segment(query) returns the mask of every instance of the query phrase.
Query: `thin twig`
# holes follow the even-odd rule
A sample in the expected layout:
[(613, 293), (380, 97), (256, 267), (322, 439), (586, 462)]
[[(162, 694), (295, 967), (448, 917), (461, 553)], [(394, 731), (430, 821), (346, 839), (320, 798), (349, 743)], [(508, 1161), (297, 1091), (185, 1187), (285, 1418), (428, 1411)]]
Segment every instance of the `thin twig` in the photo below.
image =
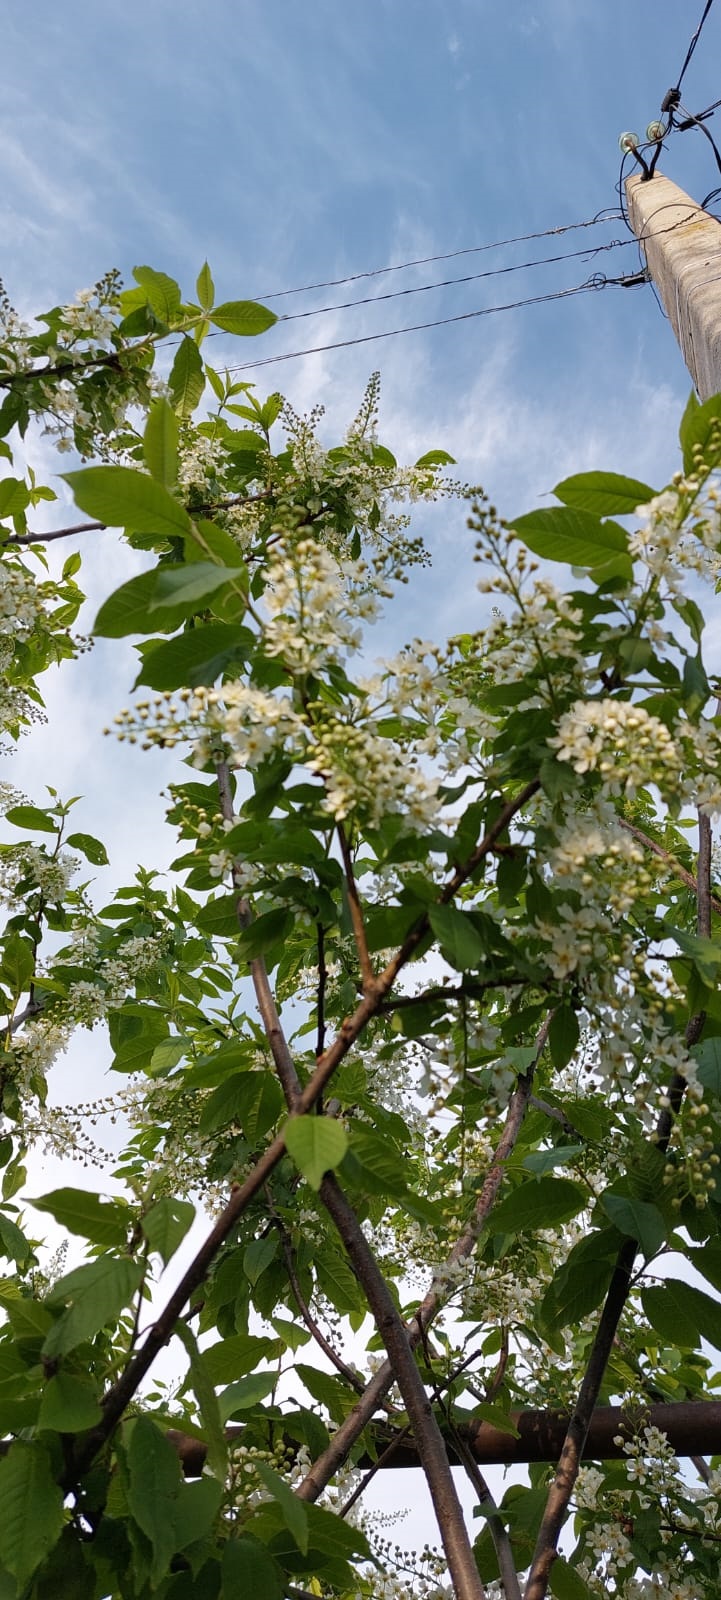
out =
[[(673, 874), (696, 893), (698, 892), (698, 881), (696, 877), (679, 863), (677, 859), (638, 827), (623, 818), (619, 818), (620, 826), (632, 835), (636, 840), (662, 860), (671, 868)], [(709, 889), (709, 901), (711, 909), (721, 915), (721, 900), (711, 894)]]
[(302, 1319), (314, 1340), (338, 1372), (351, 1386), (357, 1394), (363, 1391), (364, 1385), (361, 1376), (345, 1363), (342, 1358), (326, 1338), (311, 1313), (302, 1291), (296, 1270), (294, 1250), (290, 1236), (275, 1208), (270, 1194), (266, 1190), (266, 1196), (280, 1239), (290, 1286)]
[(316, 1060), (322, 1056), (325, 1046), (325, 997), (328, 972), (325, 957), (325, 930), (319, 921), (317, 928), (318, 981), (317, 1004)]
[[(44, 544), (87, 531), (103, 531), (115, 525), (99, 521), (89, 521), (46, 532), (28, 532), (24, 534), (11, 534), (6, 539), (2, 537), (3, 531), (0, 527), (0, 542), (7, 546), (26, 546), (34, 544)], [(221, 501), (204, 503), (192, 508), (186, 508), (191, 516), (195, 516), (216, 510), (230, 509), (239, 505), (247, 505), (268, 499), (268, 491), (262, 491), (251, 496), (235, 496)]]
[(368, 946), (364, 920), (356, 883), (351, 852), (345, 829), (341, 821), (336, 826), (345, 874), (347, 894), (354, 937), (359, 960), (364, 994), (373, 985), (374, 977)]

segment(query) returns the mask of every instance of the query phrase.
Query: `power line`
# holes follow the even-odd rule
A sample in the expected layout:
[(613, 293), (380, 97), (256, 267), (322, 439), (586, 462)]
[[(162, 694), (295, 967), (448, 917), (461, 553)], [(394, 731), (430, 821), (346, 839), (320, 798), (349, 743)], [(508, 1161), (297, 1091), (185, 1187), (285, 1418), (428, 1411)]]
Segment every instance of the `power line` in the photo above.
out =
[(697, 28), (690, 42), (675, 88), (677, 94), (680, 90), (682, 81), (691, 60), (707, 18), (710, 12), (714, 0), (706, 0), (706, 2), (702, 16)]
[(566, 289), (503, 304), (482, 308), (464, 313), (407, 326), (279, 354), (226, 368), (226, 372), (233, 373), (251, 370), (317, 353), (360, 345), (417, 331), (422, 331), (530, 306), (563, 299), (622, 283), (624, 279), (609, 279), (600, 273), (583, 283)]
[(612, 241), (603, 245), (532, 260), (462, 276), (409, 287), (303, 311), (282, 315), (277, 321), (284, 322), (304, 319), (324, 314), (382, 302), (433, 290), (513, 273), (545, 265), (583, 257), (587, 258), (613, 249), (629, 247), (634, 241), (628, 239)]
[(619, 213), (611, 208), (607, 208), (590, 219), (508, 238), (473, 247), (468, 247), (362, 271), (331, 280), (324, 280), (290, 289), (253, 295), (249, 298), (263, 302), (297, 294), (307, 293), (327, 287), (334, 287), (411, 268), (501, 248), (515, 244), (553, 236), (559, 236), (571, 231), (593, 227), (619, 219)]

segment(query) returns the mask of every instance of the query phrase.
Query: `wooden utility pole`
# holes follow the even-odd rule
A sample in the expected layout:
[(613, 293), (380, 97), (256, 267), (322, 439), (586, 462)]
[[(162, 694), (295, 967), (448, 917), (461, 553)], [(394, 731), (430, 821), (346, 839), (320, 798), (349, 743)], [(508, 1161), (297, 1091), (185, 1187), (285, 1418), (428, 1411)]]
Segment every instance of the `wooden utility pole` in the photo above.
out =
[(633, 175), (626, 182), (629, 219), (646, 258), (648, 270), (668, 315), (689, 372), (701, 401), (721, 391), (721, 224), (667, 178), (656, 172), (651, 179)]

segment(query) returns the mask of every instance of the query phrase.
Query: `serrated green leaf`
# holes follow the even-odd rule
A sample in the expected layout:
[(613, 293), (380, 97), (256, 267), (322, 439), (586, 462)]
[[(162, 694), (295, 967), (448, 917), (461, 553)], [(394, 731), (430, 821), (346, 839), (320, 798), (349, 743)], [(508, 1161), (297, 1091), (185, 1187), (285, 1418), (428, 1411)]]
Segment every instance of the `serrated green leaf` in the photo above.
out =
[(672, 1278), (666, 1278), (661, 1286), (653, 1286), (642, 1290), (641, 1297), (644, 1313), (654, 1329), (670, 1344), (692, 1349), (696, 1347), (702, 1338), (721, 1350), (721, 1309), (718, 1302), (701, 1290)]
[(0, 1522), (0, 1564), (24, 1586), (61, 1536), (64, 1518), (62, 1489), (55, 1482), (49, 1456), (39, 1443), (16, 1440), (0, 1463), (0, 1503), (3, 1507)]
[(668, 1229), (664, 1217), (656, 1205), (637, 1199), (630, 1195), (620, 1195), (608, 1191), (600, 1196), (600, 1202), (606, 1214), (619, 1232), (637, 1241), (646, 1259), (655, 1255), (665, 1240)]
[(68, 847), (80, 850), (93, 865), (107, 865), (109, 860), (106, 849), (102, 842), (91, 835), (84, 833), (72, 833), (65, 841)]
[(172, 489), (177, 481), (178, 459), (178, 425), (173, 409), (164, 397), (158, 397), (152, 403), (149, 410), (143, 438), (143, 453), (146, 465), (153, 478), (165, 488)]
[(267, 1464), (258, 1461), (257, 1468), (258, 1476), (280, 1507), (284, 1522), (302, 1553), (306, 1554), (308, 1550), (309, 1536), (307, 1511), (303, 1502), (299, 1499), (285, 1480)]
[(264, 1336), (245, 1334), (232, 1335), (203, 1351), (203, 1364), (210, 1380), (214, 1385), (227, 1384), (251, 1371), (264, 1359), (271, 1359), (280, 1347), (277, 1341)]
[(215, 622), (192, 628), (177, 637), (153, 646), (144, 656), (134, 687), (145, 685), (156, 690), (162, 690), (213, 684), (231, 663), (240, 663), (247, 659), (248, 647), (253, 641), (250, 631), (234, 624)]
[(218, 1401), (211, 1375), (204, 1356), (200, 1351), (192, 1331), (184, 1320), (178, 1319), (175, 1331), (185, 1348), (189, 1358), (190, 1380), (198, 1406), (207, 1446), (207, 1466), (220, 1483), (224, 1483), (227, 1474), (228, 1446), (223, 1431)]
[(41, 1212), (48, 1212), (64, 1228), (99, 1245), (122, 1248), (126, 1241), (131, 1214), (128, 1207), (117, 1202), (103, 1200), (96, 1194), (83, 1190), (65, 1186), (42, 1197), (28, 1199), (28, 1203)]
[(416, 467), (437, 466), (442, 466), (454, 464), (456, 459), (446, 451), (442, 449), (433, 449), (425, 453), (415, 464)]
[(31, 1245), (17, 1224), (3, 1212), (0, 1212), (0, 1256), (21, 1264), (25, 1262), (31, 1253)]
[(168, 383), (175, 411), (182, 419), (191, 416), (202, 397), (205, 386), (205, 373), (202, 359), (196, 341), (185, 335), (179, 345), (168, 378)]
[(76, 1433), (95, 1426), (103, 1418), (95, 1386), (85, 1380), (61, 1371), (48, 1381), (43, 1392), (38, 1419), (38, 1427), (61, 1433)]
[(431, 905), (428, 914), (431, 927), (444, 956), (456, 970), (469, 970), (478, 968), (483, 962), (486, 952), (484, 943), (467, 914), (450, 905)]
[(127, 1452), (128, 1478), (127, 1497), (130, 1510), (135, 1520), (152, 1545), (154, 1587), (164, 1575), (177, 1548), (175, 1512), (181, 1489), (180, 1465), (175, 1451), (159, 1430), (147, 1417), (140, 1416), (133, 1420)]
[(176, 607), (179, 603), (187, 607), (205, 599), (229, 582), (244, 576), (245, 570), (242, 566), (228, 568), (211, 562), (199, 561), (176, 567), (168, 565), (156, 569), (156, 585), (150, 607), (151, 612)]
[[(511, 525), (520, 540), (534, 553), (548, 560), (564, 562), (571, 565), (595, 570), (611, 557), (623, 556), (628, 551), (628, 537), (623, 529), (615, 523), (604, 522), (587, 512), (563, 506), (543, 508), (514, 519)], [(632, 572), (630, 556), (627, 561), (629, 578)]]
[(482, 1402), (474, 1406), (473, 1415), (474, 1422), (485, 1421), (499, 1430), (517, 1438), (521, 1437), (519, 1431), (508, 1414), (501, 1406), (486, 1402)]
[(277, 320), (276, 314), (261, 305), (248, 301), (224, 302), (212, 311), (210, 319), (215, 326), (224, 331), (241, 336), (253, 336), (261, 334), (271, 327)]
[(222, 1559), (222, 1587), (221, 1600), (236, 1600), (243, 1595), (251, 1596), (253, 1600), (282, 1600), (287, 1591), (282, 1570), (265, 1545), (251, 1536), (244, 1535), (238, 1538), (229, 1538), (224, 1547)]
[(272, 1392), (278, 1381), (278, 1376), (275, 1371), (263, 1373), (252, 1373), (238, 1380), (223, 1391), (219, 1397), (220, 1416), (223, 1424), (240, 1412), (253, 1409)]
[(528, 1229), (549, 1228), (570, 1219), (588, 1204), (588, 1193), (578, 1184), (567, 1178), (546, 1176), (536, 1181), (525, 1182), (504, 1198), (492, 1211), (489, 1218), (489, 1226), (493, 1232), (519, 1232)]
[(67, 1302), (67, 1307), (48, 1332), (43, 1347), (43, 1353), (50, 1358), (64, 1354), (95, 1335), (102, 1327), (114, 1322), (118, 1314), (129, 1302), (139, 1287), (143, 1273), (143, 1264), (129, 1259), (103, 1256), (76, 1269), (59, 1280), (47, 1296), (47, 1304), (58, 1308)]
[(321, 1291), (341, 1315), (365, 1309), (365, 1302), (356, 1277), (346, 1258), (338, 1251), (324, 1247), (316, 1253), (313, 1263)]
[(157, 1251), (166, 1265), (186, 1235), (195, 1217), (195, 1208), (191, 1202), (171, 1196), (164, 1196), (153, 1205), (141, 1220), (142, 1231), (152, 1250)]
[(319, 1190), (325, 1173), (336, 1168), (342, 1160), (348, 1146), (348, 1139), (344, 1128), (335, 1120), (322, 1116), (303, 1116), (292, 1117), (286, 1124), (284, 1130), (285, 1143), (290, 1155), (312, 1188)]
[(580, 1032), (577, 1014), (572, 1006), (565, 1003), (556, 1008), (552, 1015), (548, 1035), (549, 1049), (554, 1066), (560, 1071), (568, 1065), (578, 1047)]
[(143, 290), (152, 309), (161, 322), (171, 324), (181, 308), (181, 291), (176, 281), (170, 277), (147, 266), (135, 266), (132, 275)]
[(688, 474), (695, 473), (699, 467), (714, 468), (721, 460), (721, 395), (717, 394), (700, 405), (693, 392), (689, 398), (680, 426), (679, 436), (683, 454), (684, 472)]
[(49, 816), (38, 808), (28, 804), (24, 804), (11, 807), (5, 813), (6, 820), (18, 828), (54, 833), (58, 832), (58, 819)]
[(633, 514), (637, 508), (655, 497), (656, 491), (640, 481), (610, 472), (591, 471), (575, 475), (564, 480), (556, 486), (553, 492), (566, 506), (601, 517)]
[(211, 311), (215, 296), (215, 287), (209, 266), (206, 259), (197, 278), (196, 289), (199, 303), (204, 311)]
[(112, 527), (126, 528), (133, 532), (176, 538), (189, 532), (191, 525), (187, 512), (160, 483), (141, 471), (120, 464), (86, 468), (63, 475), (72, 491), (77, 505), (90, 516)]
[(549, 1580), (550, 1592), (555, 1600), (591, 1600), (591, 1592), (579, 1572), (562, 1557), (558, 1555), (551, 1568)]

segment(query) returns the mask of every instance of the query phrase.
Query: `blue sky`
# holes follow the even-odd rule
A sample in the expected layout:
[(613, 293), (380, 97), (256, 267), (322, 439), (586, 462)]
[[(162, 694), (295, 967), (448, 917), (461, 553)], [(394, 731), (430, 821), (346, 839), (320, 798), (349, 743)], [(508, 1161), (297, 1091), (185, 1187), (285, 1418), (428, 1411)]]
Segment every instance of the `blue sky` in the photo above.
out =
[[(32, 6), (6, 4), (3, 22), (3, 93), (0, 105), (0, 214), (3, 279), (22, 312), (46, 309), (117, 265), (127, 279), (138, 262), (170, 272), (189, 292), (207, 255), (222, 299), (257, 295), (576, 222), (617, 205), (618, 135), (626, 127), (643, 134), (677, 76), (703, 0), (657, 0), (652, 7), (602, 0), (365, 0), (356, 6), (334, 0), (219, 0), (211, 7), (194, 0), (33, 0)], [(509, 516), (530, 507), (570, 471), (606, 466), (663, 484), (676, 467), (676, 426), (691, 383), (650, 290), (613, 289), (258, 369), (259, 389), (281, 388), (298, 408), (326, 403), (329, 435), (345, 426), (374, 367), (383, 374), (382, 435), (402, 459), (441, 444)], [(143, 757), (106, 742), (98, 764), (97, 730), (127, 698), (131, 653), (96, 651), (49, 688), (50, 725), (24, 747), (10, 776), (38, 801), (45, 781), (88, 798), (76, 825), (96, 831), (98, 806), (124, 868), (171, 858), (151, 805), (164, 777), (161, 757)], [(363, 335), (582, 283), (595, 270), (614, 276), (637, 266), (636, 248), (608, 253), (292, 322), (247, 345), (247, 359)], [(442, 635), (481, 622), (463, 510), (443, 505), (428, 522), (435, 572), (421, 581), (401, 632)], [(622, 221), (284, 300), (275, 309), (297, 311), (627, 238)], [(699, 200), (720, 180), (708, 142), (694, 132), (675, 136), (661, 167)], [(711, 13), (684, 82), (684, 102), (695, 112), (719, 97), (721, 2)], [(82, 1041), (55, 1091), (103, 1092), (96, 1035)], [(87, 569), (94, 603), (121, 581), (126, 571), (107, 536)], [(69, 466), (44, 449), (43, 464), (51, 475)]]

